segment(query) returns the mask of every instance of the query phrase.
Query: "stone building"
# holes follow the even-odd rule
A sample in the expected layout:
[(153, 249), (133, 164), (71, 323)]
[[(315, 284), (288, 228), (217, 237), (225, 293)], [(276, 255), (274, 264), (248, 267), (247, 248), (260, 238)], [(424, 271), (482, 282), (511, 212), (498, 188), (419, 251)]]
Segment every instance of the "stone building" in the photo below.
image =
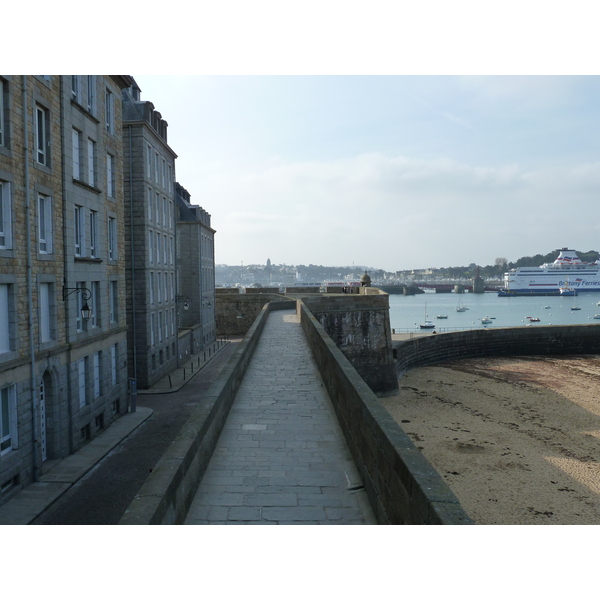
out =
[(0, 505), (25, 486), (34, 481), (57, 460), (77, 450), (127, 410), (126, 329), (124, 298), (124, 255), (121, 90), (131, 85), (131, 78), (124, 76), (0, 76)]
[[(188, 191), (176, 182), (177, 222), (177, 255), (179, 294), (181, 300), (178, 304), (180, 327), (189, 334), (190, 339), (181, 344), (182, 348), (197, 352), (216, 340), (215, 286), (214, 236), (215, 231), (211, 226), (211, 215), (199, 206), (191, 204), (191, 197)], [(180, 351), (180, 361), (186, 356)]]
[(129, 375), (136, 380), (138, 388), (148, 388), (178, 366), (178, 329), (176, 311), (176, 269), (175, 246), (176, 223), (175, 204), (175, 152), (169, 147), (167, 139), (167, 123), (151, 102), (140, 100), (141, 90), (134, 81), (131, 86), (123, 91), (123, 127), (125, 226), (128, 233), (126, 244), (127, 320), (129, 327)]

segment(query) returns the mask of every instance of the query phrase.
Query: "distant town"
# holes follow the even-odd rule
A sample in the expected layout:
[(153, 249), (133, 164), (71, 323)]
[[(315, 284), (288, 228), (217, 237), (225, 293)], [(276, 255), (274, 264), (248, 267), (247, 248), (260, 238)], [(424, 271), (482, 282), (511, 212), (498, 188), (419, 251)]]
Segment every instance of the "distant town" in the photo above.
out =
[[(371, 278), (373, 285), (390, 285), (411, 283), (415, 281), (469, 281), (478, 275), (491, 284), (499, 284), (505, 271), (514, 268), (526, 266), (538, 266), (546, 262), (553, 262), (560, 252), (556, 250), (544, 255), (540, 254), (522, 257), (514, 262), (509, 262), (506, 258), (500, 257), (496, 259), (494, 265), (481, 266), (474, 263), (464, 266), (440, 268), (424, 268), (403, 270), (390, 272), (382, 269), (363, 265), (339, 266), (274, 264), (268, 258), (265, 264), (247, 264), (233, 265), (219, 264), (215, 265), (215, 273), (216, 287), (277, 287), (289, 285), (308, 284), (319, 285), (324, 282), (347, 282), (358, 281), (366, 271)], [(577, 252), (583, 262), (592, 262), (600, 258), (600, 252), (593, 250), (585, 252), (577, 250)]]

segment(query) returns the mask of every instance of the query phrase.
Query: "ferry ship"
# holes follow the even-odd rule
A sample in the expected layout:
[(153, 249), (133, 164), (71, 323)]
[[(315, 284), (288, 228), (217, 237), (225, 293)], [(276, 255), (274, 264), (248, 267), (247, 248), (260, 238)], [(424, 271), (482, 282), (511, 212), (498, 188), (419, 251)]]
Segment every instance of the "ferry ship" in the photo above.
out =
[(600, 291), (600, 265), (598, 260), (592, 263), (585, 263), (580, 260), (576, 252), (567, 248), (561, 248), (559, 255), (553, 263), (546, 263), (538, 267), (519, 267), (504, 274), (504, 287), (497, 295), (506, 297), (515, 296), (524, 296), (575, 295), (580, 292), (590, 291), (595, 292)]

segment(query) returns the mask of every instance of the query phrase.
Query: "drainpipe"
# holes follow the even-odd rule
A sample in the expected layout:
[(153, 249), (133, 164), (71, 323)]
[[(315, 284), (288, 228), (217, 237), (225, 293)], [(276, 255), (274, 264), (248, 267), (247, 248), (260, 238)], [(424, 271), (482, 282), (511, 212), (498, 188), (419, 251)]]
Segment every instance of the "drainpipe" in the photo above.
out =
[(33, 302), (32, 260), (31, 243), (31, 202), (29, 184), (29, 140), (28, 135), (27, 76), (23, 75), (22, 80), (23, 114), (25, 193), (26, 211), (26, 258), (28, 317), (30, 365), (30, 385), (32, 405), (32, 440), (33, 462), (33, 481), (38, 483), (40, 466), (38, 453), (39, 445), (38, 437), (39, 431), (37, 420), (39, 411), (36, 378), (35, 341), (34, 331)]
[[(63, 287), (68, 287), (68, 267), (69, 247), (67, 241), (67, 236), (65, 231), (66, 225), (69, 221), (69, 214), (67, 206), (66, 177), (65, 136), (64, 124), (66, 123), (65, 114), (65, 105), (63, 96), (64, 90), (63, 76), (60, 76), (60, 94), (61, 150), (62, 165), (61, 174), (62, 202), (63, 246)], [(67, 389), (68, 438), (69, 454), (74, 454), (74, 423), (73, 408), (72, 361), (71, 330), (69, 319), (69, 299), (64, 299), (63, 303), (64, 311), (65, 331), (67, 351), (67, 375), (66, 379)]]
[(130, 214), (130, 232), (131, 276), (132, 324), (133, 376), (133, 381), (130, 381), (131, 407), (131, 412), (135, 412), (136, 408), (137, 384), (137, 344), (136, 305), (135, 274), (135, 251), (134, 228), (133, 180), (132, 134), (132, 126), (128, 124), (129, 142), (129, 192)]

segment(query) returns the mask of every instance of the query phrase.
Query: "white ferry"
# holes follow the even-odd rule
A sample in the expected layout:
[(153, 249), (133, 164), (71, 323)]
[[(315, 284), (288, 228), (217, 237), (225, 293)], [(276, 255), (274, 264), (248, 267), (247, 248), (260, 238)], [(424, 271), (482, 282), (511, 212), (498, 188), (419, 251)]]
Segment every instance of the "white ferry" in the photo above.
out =
[(600, 291), (600, 265), (598, 260), (592, 263), (585, 263), (580, 260), (576, 252), (567, 248), (562, 248), (559, 255), (553, 263), (546, 263), (538, 267), (519, 267), (504, 274), (504, 287), (497, 295), (502, 296), (519, 296), (530, 295), (534, 296), (567, 294), (560, 290), (574, 290), (570, 295), (575, 295), (579, 292), (590, 291)]

